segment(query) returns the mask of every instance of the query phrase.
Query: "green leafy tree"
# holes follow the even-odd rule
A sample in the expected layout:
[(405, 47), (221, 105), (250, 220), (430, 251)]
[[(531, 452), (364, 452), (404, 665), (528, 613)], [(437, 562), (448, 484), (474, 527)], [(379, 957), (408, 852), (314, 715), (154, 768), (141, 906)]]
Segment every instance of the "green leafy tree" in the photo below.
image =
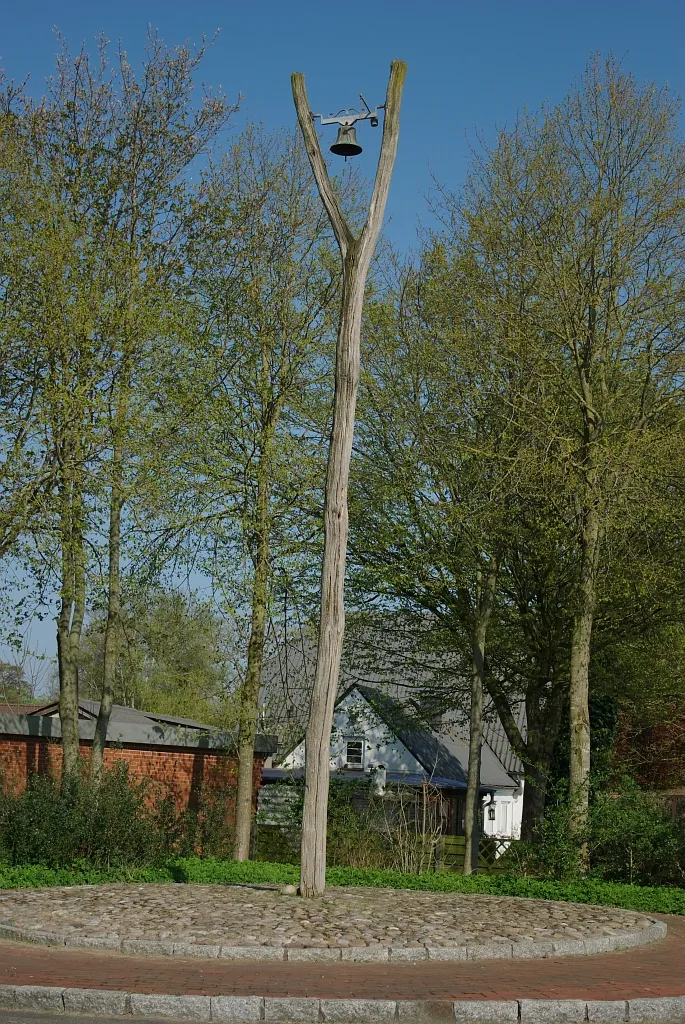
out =
[(580, 835), (586, 824), (589, 789), (590, 751), (588, 704), (591, 647), (604, 553), (642, 505), (650, 502), (650, 481), (664, 473), (682, 396), (683, 250), (685, 155), (677, 126), (677, 102), (664, 90), (638, 85), (611, 61), (593, 61), (580, 84), (559, 107), (522, 117), (511, 132), (502, 132), (494, 149), (484, 154), (471, 179), (462, 211), (469, 223), (471, 244), (491, 290), (493, 315), (503, 338), (509, 339), (512, 358), (527, 345), (536, 347), (534, 372), (542, 390), (540, 403), (525, 413), (548, 438), (549, 454), (564, 471), (576, 559), (569, 677), (571, 716), (571, 825)]
[(249, 856), (253, 799), (254, 743), (267, 629), (274, 590), (287, 584), (318, 533), (314, 520), (318, 436), (312, 428), (312, 407), (323, 387), (322, 376), (331, 347), (333, 311), (339, 299), (339, 274), (330, 254), (331, 230), (316, 198), (303, 147), (298, 140), (249, 127), (204, 177), (193, 209), (194, 225), (188, 240), (189, 289), (196, 326), (180, 386), (172, 400), (185, 424), (177, 437), (179, 503), (165, 519), (169, 537), (185, 535), (194, 547), (196, 562), (209, 577), (222, 604), (234, 619), (247, 618), (246, 659), (237, 690), (239, 764), (234, 857), (245, 860)]

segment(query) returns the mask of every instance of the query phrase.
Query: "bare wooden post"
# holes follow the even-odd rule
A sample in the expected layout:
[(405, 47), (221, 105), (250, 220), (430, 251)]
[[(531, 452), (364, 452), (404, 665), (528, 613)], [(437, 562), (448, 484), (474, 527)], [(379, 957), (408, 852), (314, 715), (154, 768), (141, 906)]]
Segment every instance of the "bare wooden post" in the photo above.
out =
[(348, 535), (348, 479), (354, 429), (357, 391), (360, 373), (360, 330), (366, 279), (383, 220), (399, 137), (399, 115), (406, 68), (405, 62), (392, 61), (387, 93), (382, 142), (375, 182), (366, 222), (358, 238), (353, 234), (341, 210), (330, 182), (309, 106), (303, 74), (292, 74), (292, 89), (297, 115), (315, 180), (338, 243), (343, 266), (343, 287), (336, 355), (333, 420), (328, 459), (324, 512), (324, 550), (322, 563), (320, 625), (316, 668), (306, 738), (306, 766), (302, 832), (300, 894), (309, 897), (322, 895), (325, 887), (327, 810), (329, 783), (330, 736), (337, 690), (345, 621), (344, 594), (345, 566)]

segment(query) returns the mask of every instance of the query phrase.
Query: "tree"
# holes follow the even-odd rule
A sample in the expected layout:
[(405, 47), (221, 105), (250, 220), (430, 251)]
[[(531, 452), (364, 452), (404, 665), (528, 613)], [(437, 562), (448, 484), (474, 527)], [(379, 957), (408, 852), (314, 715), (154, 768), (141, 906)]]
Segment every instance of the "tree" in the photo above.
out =
[(336, 358), (333, 412), (324, 503), (324, 547), (321, 581), (321, 608), (316, 668), (306, 740), (306, 776), (303, 815), (300, 894), (307, 897), (323, 894), (325, 886), (327, 809), (330, 738), (344, 633), (344, 585), (348, 524), (347, 493), (360, 365), (360, 332), (366, 277), (381, 228), (396, 153), (399, 131), (399, 116), (406, 64), (393, 60), (386, 99), (381, 151), (367, 219), (359, 237), (355, 237), (344, 217), (331, 185), (313, 124), (303, 74), (292, 75), (293, 95), (299, 123), (319, 192), (334, 231), (343, 266), (343, 285)]
[[(398, 602), (410, 611), (428, 613), (429, 621), (440, 624), (442, 650), (455, 666), (449, 695), (443, 690), (441, 702), (461, 710), (468, 707), (470, 744), (466, 813), (466, 874), (477, 864), (480, 802), (480, 760), (483, 731), (486, 642), (491, 620), (497, 611), (499, 565), (511, 531), (504, 519), (508, 489), (516, 478), (516, 447), (507, 431), (506, 380), (494, 362), (462, 272), (448, 265), (443, 246), (425, 250), (423, 266), (400, 276), (395, 292), (370, 311), (366, 326), (371, 357), (365, 377), (357, 447), (357, 482), (354, 488), (352, 550), (359, 590), (388, 611)], [(421, 693), (422, 701), (432, 701), (437, 694)]]
[(204, 178), (194, 211), (196, 222), (189, 244), (188, 261), (198, 324), (182, 401), (193, 410), (179, 447), (185, 496), (193, 495), (191, 514), (179, 513), (175, 530), (190, 531), (202, 548), (201, 562), (225, 608), (248, 607), (246, 668), (236, 694), (239, 734), (234, 857), (240, 861), (249, 858), (252, 819), (254, 746), (267, 624), (276, 576), (283, 577), (308, 547), (308, 537), (313, 531), (312, 492), (318, 488), (315, 454), (319, 439), (312, 435), (312, 405), (331, 346), (332, 311), (339, 296), (339, 273), (331, 258), (330, 229), (316, 197), (303, 148), (297, 138), (267, 134), (251, 125)]
[(148, 426), (160, 372), (159, 353), (173, 322), (174, 287), (184, 275), (179, 253), (187, 185), (182, 180), (189, 165), (205, 148), (233, 110), (223, 98), (206, 93), (197, 110), (192, 103), (193, 76), (204, 52), (181, 47), (172, 52), (151, 36), (142, 74), (138, 79), (122, 50), (112, 67), (106, 41), (101, 37), (95, 61), (83, 50), (73, 57), (63, 44), (46, 101), (37, 108), (28, 104), (20, 127), (27, 160), (25, 177), (35, 212), (31, 214), (32, 238), (24, 261), (30, 272), (25, 332), (30, 334), (31, 361), (40, 369), (38, 413), (50, 466), (54, 464), (41, 524), (33, 533), (49, 540), (36, 545), (39, 569), (46, 567), (59, 578), (58, 651), (64, 776), (75, 771), (78, 763), (78, 678), (81, 639), (87, 604), (94, 587), (94, 550), (103, 515), (107, 520), (105, 587), (108, 607), (101, 706), (90, 760), (90, 777), (98, 788), (113, 692), (121, 602), (122, 521), (132, 488), (132, 466), (136, 466), (138, 491), (142, 476), (140, 436)]
[(0, 203), (4, 212), (0, 232), (0, 451), (0, 559), (13, 552), (22, 533), (28, 529), (42, 506), (55, 478), (54, 452), (46, 450), (39, 398), (44, 381), (44, 366), (31, 343), (34, 320), (36, 289), (35, 268), (36, 232), (40, 230), (40, 191), (32, 173), (30, 149), (26, 136), (27, 122), (40, 116), (13, 86), (7, 84), (0, 72)]
[(495, 149), (485, 153), (471, 181), (465, 208), (473, 247), (492, 289), (493, 312), (503, 337), (510, 339), (511, 351), (521, 351), (522, 338), (537, 350), (535, 372), (544, 395), (537, 408), (526, 415), (549, 440), (549, 454), (565, 473), (576, 562), (569, 675), (571, 714), (571, 827), (580, 836), (587, 820), (590, 761), (588, 701), (591, 647), (603, 558), (611, 534), (626, 527), (649, 495), (650, 466), (663, 470), (682, 395), (683, 249), (685, 154), (677, 132), (677, 105), (665, 90), (639, 86), (612, 62), (592, 62), (579, 88), (558, 108), (522, 118), (513, 131), (501, 134)]
[[(225, 725), (228, 681), (233, 668), (234, 653), (222, 623), (211, 604), (180, 592), (141, 588), (133, 596), (123, 595), (113, 691), (113, 702), (151, 712), (188, 718), (208, 724)], [(102, 697), (105, 649), (108, 613), (104, 610), (93, 616), (85, 628), (80, 655), (80, 692), (84, 697), (96, 700)]]
[(21, 703), (31, 703), (34, 699), (34, 692), (30, 682), (26, 679), (22, 666), (8, 663), (0, 662), (0, 708), (4, 704)]
[(141, 466), (141, 433), (150, 431), (149, 416), (151, 399), (160, 388), (159, 336), (173, 331), (173, 308), (184, 277), (180, 243), (184, 228), (189, 187), (184, 177), (188, 168), (206, 149), (235, 110), (221, 97), (206, 93), (198, 109), (193, 106), (194, 76), (205, 54), (204, 46), (194, 53), (187, 45), (171, 51), (155, 38), (150, 39), (142, 75), (137, 79), (124, 54), (119, 54), (118, 67), (110, 73), (102, 47), (97, 75), (85, 74), (86, 87), (78, 89), (82, 70), (75, 65), (76, 87), (72, 91), (84, 122), (91, 124), (89, 143), (96, 154), (93, 170), (94, 197), (101, 212), (96, 235), (108, 249), (108, 282), (112, 297), (108, 330), (113, 364), (105, 423), (109, 456), (105, 468), (105, 485), (109, 493), (107, 608), (101, 701), (91, 753), (89, 778), (96, 789), (100, 783), (108, 724), (113, 701), (121, 614), (122, 517), (133, 488), (149, 468)]

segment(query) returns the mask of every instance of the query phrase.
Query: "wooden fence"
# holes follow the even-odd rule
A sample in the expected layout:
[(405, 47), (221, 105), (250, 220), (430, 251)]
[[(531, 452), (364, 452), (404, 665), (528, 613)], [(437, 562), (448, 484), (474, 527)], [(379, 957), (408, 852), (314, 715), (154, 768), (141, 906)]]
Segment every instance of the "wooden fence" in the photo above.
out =
[[(502, 862), (502, 854), (516, 841), (487, 837), (480, 839), (477, 873), (494, 874), (506, 871), (506, 866)], [(436, 849), (436, 857), (435, 870), (460, 872), (463, 868), (465, 853), (465, 836), (442, 836)]]

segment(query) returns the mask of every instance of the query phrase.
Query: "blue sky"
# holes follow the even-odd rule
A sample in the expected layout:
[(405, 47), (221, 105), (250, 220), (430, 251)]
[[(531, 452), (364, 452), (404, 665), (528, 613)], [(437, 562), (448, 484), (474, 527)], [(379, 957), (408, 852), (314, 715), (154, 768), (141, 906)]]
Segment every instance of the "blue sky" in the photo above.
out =
[[(680, 0), (594, 0), (533, 0), (379, 0), (374, 5), (354, 0), (333, 5), (305, 0), (246, 2), (207, 0), (119, 0), (115, 3), (35, 0), (4, 3), (0, 44), (0, 62), (9, 76), (20, 80), (30, 73), (29, 90), (39, 96), (53, 67), (57, 44), (53, 29), (59, 27), (73, 51), (85, 41), (90, 47), (100, 30), (115, 42), (121, 40), (132, 61), (140, 58), (149, 24), (171, 45), (220, 32), (205, 61), (202, 79), (211, 86), (221, 85), (230, 97), (245, 96), (238, 122), (248, 118), (262, 122), (269, 129), (295, 125), (289, 82), (291, 71), (305, 72), (312, 109), (325, 113), (355, 104), (361, 90), (372, 105), (383, 101), (390, 59), (397, 57), (408, 62), (399, 152), (388, 210), (390, 237), (403, 248), (414, 244), (418, 219), (426, 220), (425, 200), (434, 176), (454, 188), (463, 180), (471, 146), (480, 134), (491, 139), (496, 126), (511, 122), (519, 109), (561, 100), (594, 52), (612, 53), (639, 79), (670, 85), (679, 96), (685, 92), (685, 4)], [(380, 134), (364, 124), (358, 133), (366, 151), (359, 160), (365, 173), (372, 176)], [(54, 651), (52, 621), (36, 625), (31, 636), (38, 649)]]
[[(453, 186), (462, 180), (476, 132), (492, 136), (495, 125), (510, 122), (520, 108), (562, 98), (593, 52), (612, 53), (639, 78), (668, 83), (679, 94), (685, 93), (685, 4), (680, 0), (594, 0), (532, 0), (379, 0), (374, 5), (353, 0), (335, 5), (307, 0), (243, 2), (232, 0), (118, 0), (114, 3), (30, 0), (4, 4), (0, 59), (10, 77), (22, 78), (29, 72), (31, 92), (39, 93), (53, 66), (56, 43), (53, 28), (59, 26), (73, 50), (102, 30), (114, 41), (121, 39), (131, 59), (140, 56), (148, 24), (157, 29), (169, 45), (221, 31), (204, 64), (204, 78), (209, 85), (221, 84), (229, 96), (244, 95), (243, 114), (272, 128), (294, 125), (289, 79), (291, 71), (305, 72), (312, 109), (325, 112), (355, 104), (361, 90), (372, 105), (383, 100), (390, 60), (396, 56), (408, 62), (400, 148), (389, 208), (391, 237), (401, 245), (413, 244), (418, 217), (425, 217), (425, 197), (434, 175)], [(371, 175), (380, 135), (365, 125), (360, 128), (360, 141), (369, 143), (359, 162)]]

